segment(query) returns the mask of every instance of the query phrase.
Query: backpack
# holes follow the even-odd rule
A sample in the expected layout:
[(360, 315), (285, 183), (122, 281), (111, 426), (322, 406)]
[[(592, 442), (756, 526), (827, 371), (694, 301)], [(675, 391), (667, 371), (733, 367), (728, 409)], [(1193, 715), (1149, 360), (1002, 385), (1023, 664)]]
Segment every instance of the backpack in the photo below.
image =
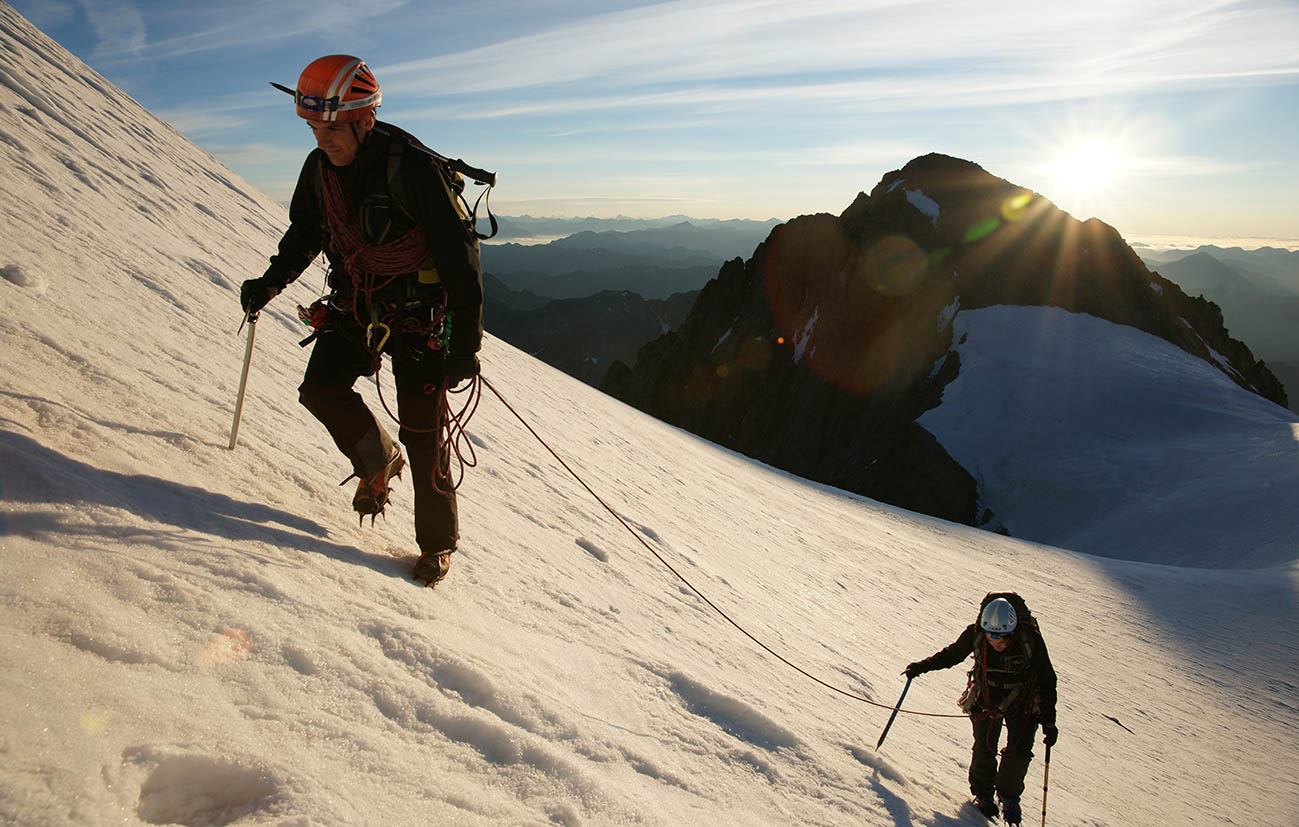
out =
[[(496, 174), (470, 166), (463, 161), (449, 159), (423, 145), (416, 137), (397, 127), (386, 124), (376, 124), (373, 131), (390, 137), (387, 166), (387, 181), (391, 198), (404, 215), (413, 222), (414, 216), (408, 206), (409, 198), (398, 174), (406, 146), (412, 147), (426, 155), (444, 171), (450, 189), (456, 199), (456, 209), (469, 232), (482, 241), (495, 237), (499, 230), (498, 222), (490, 208), (490, 193), (497, 180)], [(478, 185), (486, 187), (471, 208), (464, 194), (466, 174)], [(492, 233), (485, 235), (477, 232), (477, 211), (480, 204), (486, 207)], [(316, 203), (323, 204), (323, 186), (319, 175), (311, 177), (311, 184)]]
[[(377, 131), (390, 136), (387, 171), (387, 177), (390, 193), (397, 205), (410, 219), (414, 217), (403, 203), (405, 195), (402, 180), (398, 175), (403, 154), (408, 145), (426, 155), (445, 172), (451, 190), (457, 199), (456, 208), (467, 227), (479, 240), (486, 240), (495, 236), (499, 229), (497, 220), (490, 210), (490, 192), (497, 182), (496, 174), (470, 166), (462, 160), (447, 158), (428, 148), (414, 136), (398, 128), (386, 124), (374, 127)], [(470, 206), (464, 194), (466, 175), (476, 184), (486, 188)], [(492, 231), (486, 235), (477, 232), (477, 213), (480, 203), (485, 206)]]
[(1041, 639), (1040, 626), (1021, 596), (1013, 592), (990, 592), (982, 599), (975, 625), (981, 621), (983, 611), (990, 602), (999, 598), (1007, 600), (1015, 610), (1017, 623), (1014, 643), (1029, 660), (1030, 671), (1026, 680), (1006, 695), (1000, 704), (991, 705), (987, 677), (986, 655), (988, 644), (984, 636), (980, 635), (974, 646), (974, 664), (967, 676), (967, 686), (957, 702), (964, 713), (989, 717), (1004, 717), (1019, 711), (1027, 705), (1027, 712), (1036, 715), (1038, 703), (1031, 666), (1033, 652), (1037, 641)]

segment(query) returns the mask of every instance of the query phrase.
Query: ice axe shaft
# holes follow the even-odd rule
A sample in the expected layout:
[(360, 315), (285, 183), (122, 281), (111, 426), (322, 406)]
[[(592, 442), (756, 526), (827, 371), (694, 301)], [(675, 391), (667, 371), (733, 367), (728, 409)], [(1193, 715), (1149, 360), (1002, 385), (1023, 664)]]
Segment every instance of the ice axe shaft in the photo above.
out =
[(1047, 827), (1047, 780), (1051, 775), (1051, 745), (1047, 743), (1047, 753), (1042, 760), (1042, 827)]
[(884, 741), (900, 709), (912, 681), (911, 677), (908, 678), (897, 703), (894, 708), (877, 742), (875, 750), (878, 750)]
[(234, 450), (236, 446), (242, 411), (246, 393), (247, 383), (254, 346), (256, 324), (258, 314), (253, 313), (246, 316), (248, 327), (243, 365), (230, 436), (229, 449)]

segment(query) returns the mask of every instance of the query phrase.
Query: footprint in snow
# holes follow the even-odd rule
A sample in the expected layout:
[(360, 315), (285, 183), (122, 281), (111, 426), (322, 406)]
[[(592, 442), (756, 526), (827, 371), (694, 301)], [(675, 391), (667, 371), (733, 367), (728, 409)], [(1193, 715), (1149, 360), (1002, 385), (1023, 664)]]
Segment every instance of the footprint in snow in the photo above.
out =
[(592, 556), (598, 560), (605, 563), (609, 561), (609, 553), (593, 542), (585, 538), (578, 538), (575, 542), (577, 546), (588, 552)]
[(672, 689), (681, 700), (686, 709), (695, 715), (711, 721), (732, 736), (770, 751), (801, 746), (801, 740), (793, 733), (739, 699), (719, 693), (680, 673), (674, 673), (667, 677)]
[(137, 815), (143, 822), (151, 824), (224, 825), (238, 821), (264, 810), (283, 794), (282, 782), (267, 768), (223, 758), (192, 754), (161, 754), (149, 748), (139, 748), (124, 755), (129, 763), (152, 765), (152, 770), (141, 785)]

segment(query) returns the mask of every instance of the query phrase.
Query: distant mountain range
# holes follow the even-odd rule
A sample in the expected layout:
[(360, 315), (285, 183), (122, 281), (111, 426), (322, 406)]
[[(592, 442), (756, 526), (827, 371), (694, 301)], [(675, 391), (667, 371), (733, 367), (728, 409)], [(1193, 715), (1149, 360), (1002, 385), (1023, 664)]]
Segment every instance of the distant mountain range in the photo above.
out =
[(527, 241), (532, 243), (548, 241), (585, 232), (632, 232), (670, 227), (687, 223), (697, 228), (718, 229), (725, 231), (744, 231), (753, 226), (762, 225), (768, 229), (781, 221), (776, 218), (760, 221), (744, 219), (712, 219), (676, 215), (654, 218), (615, 217), (611, 218), (581, 217), (537, 217), (525, 216), (498, 216), (499, 231), (493, 242), (497, 243)]
[(1172, 249), (1157, 251), (1148, 250), (1134, 245), (1138, 255), (1152, 267), (1178, 262), (1197, 255), (1201, 263), (1208, 257), (1221, 264), (1225, 264), (1239, 276), (1248, 280), (1261, 290), (1277, 295), (1299, 295), (1299, 252), (1272, 247), (1265, 247), (1249, 250), (1238, 247), (1225, 248), (1213, 245), (1202, 245), (1193, 249)]
[[(485, 326), (491, 333), (586, 382), (598, 386), (613, 361), (633, 362), (639, 347), (678, 326), (701, 288), (716, 275), (725, 261), (749, 256), (775, 225), (775, 221), (673, 221), (665, 219), (657, 225), (625, 230), (583, 230), (545, 244), (525, 245), (511, 243), (484, 245), (485, 295)], [(588, 221), (536, 219), (552, 229)]]
[(489, 274), (485, 279), (485, 301), (484, 314), (488, 331), (523, 351), (597, 388), (614, 361), (632, 362), (643, 345), (676, 328), (685, 318), (699, 291), (676, 294), (666, 299), (647, 299), (629, 291), (606, 290), (591, 296), (567, 299), (549, 299), (524, 291), (511, 290)]
[(1189, 294), (1202, 296), (1220, 306), (1226, 327), (1234, 337), (1243, 340), (1256, 355), (1263, 359), (1287, 389), (1292, 408), (1299, 411), (1299, 252), (1266, 247), (1254, 250), (1202, 246), (1193, 250), (1141, 251), (1142, 258), (1149, 267), (1180, 286)]
[(483, 268), (511, 288), (557, 298), (581, 298), (606, 290), (628, 290), (649, 298), (666, 298), (674, 293), (700, 289), (717, 271), (723, 261), (738, 257), (748, 257), (776, 224), (772, 222), (739, 221), (695, 223), (687, 221), (662, 226), (633, 230), (580, 231), (545, 244), (527, 245), (512, 243), (483, 245)]

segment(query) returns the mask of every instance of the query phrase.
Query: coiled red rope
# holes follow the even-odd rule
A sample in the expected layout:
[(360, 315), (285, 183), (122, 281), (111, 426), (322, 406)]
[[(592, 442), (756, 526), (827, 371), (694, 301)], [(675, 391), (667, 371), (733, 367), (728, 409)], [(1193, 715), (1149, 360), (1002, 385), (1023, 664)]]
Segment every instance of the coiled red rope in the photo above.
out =
[(418, 222), (407, 233), (385, 244), (376, 245), (366, 241), (357, 215), (338, 171), (322, 166), (322, 185), (327, 217), (332, 235), (331, 246), (343, 257), (346, 271), (351, 277), (355, 294), (352, 314), (363, 326), (368, 320), (361, 318), (362, 305), (373, 306), (373, 296), (402, 275), (416, 272), (430, 256), (428, 239)]

